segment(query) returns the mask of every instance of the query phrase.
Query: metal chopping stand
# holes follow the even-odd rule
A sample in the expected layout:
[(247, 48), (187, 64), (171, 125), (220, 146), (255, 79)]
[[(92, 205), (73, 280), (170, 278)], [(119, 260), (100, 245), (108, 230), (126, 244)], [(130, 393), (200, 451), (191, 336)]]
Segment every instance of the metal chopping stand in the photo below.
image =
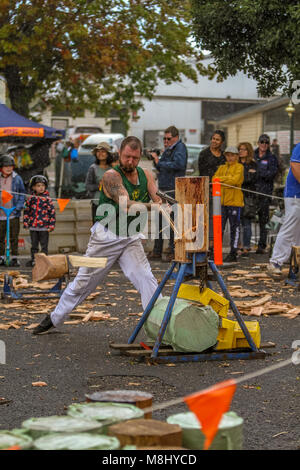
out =
[[(124, 354), (132, 357), (144, 359), (154, 363), (177, 362), (189, 362), (213, 360), (219, 361), (237, 359), (262, 359), (268, 355), (265, 351), (257, 348), (241, 315), (231, 296), (221, 275), (214, 262), (208, 259), (209, 244), (208, 237), (209, 219), (208, 215), (209, 181), (208, 177), (184, 177), (176, 179), (176, 201), (180, 206), (182, 215), (177, 218), (179, 221), (178, 228), (182, 236), (177, 239), (175, 245), (175, 259), (167, 271), (142, 315), (127, 344), (111, 344), (110, 346)], [(198, 279), (200, 293), (206, 286), (213, 290), (212, 282), (217, 282), (229, 303), (235, 317), (250, 347), (228, 350), (220, 350), (216, 351), (212, 349), (199, 353), (174, 352), (171, 347), (165, 346), (161, 347), (166, 329), (170, 319), (180, 286), (184, 280)], [(150, 347), (142, 343), (133, 343), (148, 317), (157, 300), (168, 280), (174, 278), (176, 279), (154, 346)], [(194, 242), (189, 242), (194, 236)]]

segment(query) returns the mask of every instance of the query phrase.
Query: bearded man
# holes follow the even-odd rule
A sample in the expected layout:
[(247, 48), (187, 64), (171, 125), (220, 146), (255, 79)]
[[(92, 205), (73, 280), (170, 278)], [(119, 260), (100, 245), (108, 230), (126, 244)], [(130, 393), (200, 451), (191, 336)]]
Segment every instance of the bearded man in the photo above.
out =
[(141, 233), (148, 217), (141, 217), (141, 213), (148, 211), (153, 207), (158, 208), (162, 201), (156, 194), (157, 188), (151, 172), (138, 167), (142, 152), (141, 142), (134, 135), (123, 139), (120, 150), (120, 164), (104, 174), (102, 181), (102, 187), (96, 217), (96, 221), (91, 230), (91, 234), (86, 253), (86, 257), (107, 257), (107, 265), (103, 268), (93, 268), (81, 267), (75, 278), (65, 289), (54, 311), (45, 317), (42, 321), (33, 331), (35, 335), (44, 333), (53, 327), (60, 326), (73, 309), (83, 302), (87, 296), (95, 290), (97, 286), (101, 284), (115, 262), (118, 262), (124, 274), (140, 293), (143, 307), (145, 309), (153, 295), (158, 285), (144, 251), (141, 240), (145, 236)]

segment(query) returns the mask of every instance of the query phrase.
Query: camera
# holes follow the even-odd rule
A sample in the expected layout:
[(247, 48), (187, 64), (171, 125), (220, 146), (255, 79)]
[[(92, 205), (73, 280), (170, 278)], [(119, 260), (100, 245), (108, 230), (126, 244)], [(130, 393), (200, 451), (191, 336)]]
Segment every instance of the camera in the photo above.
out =
[(144, 149), (144, 152), (143, 152), (145, 156), (146, 156), (148, 160), (154, 160), (151, 154), (152, 153), (156, 153), (158, 157), (159, 155), (160, 157), (161, 151), (161, 150), (157, 148), (147, 149), (148, 148)]

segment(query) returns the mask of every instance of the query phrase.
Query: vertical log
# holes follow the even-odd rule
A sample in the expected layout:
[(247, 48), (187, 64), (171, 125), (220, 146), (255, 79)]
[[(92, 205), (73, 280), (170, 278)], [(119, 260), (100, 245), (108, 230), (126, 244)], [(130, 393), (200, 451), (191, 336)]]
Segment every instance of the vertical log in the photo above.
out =
[(177, 213), (175, 216), (175, 224), (176, 228), (175, 237), (175, 260), (179, 262), (190, 262), (191, 258), (187, 255), (191, 253), (204, 252), (208, 251), (209, 247), (208, 235), (209, 235), (209, 177), (180, 177), (176, 178), (175, 191), (175, 198), (178, 202)]

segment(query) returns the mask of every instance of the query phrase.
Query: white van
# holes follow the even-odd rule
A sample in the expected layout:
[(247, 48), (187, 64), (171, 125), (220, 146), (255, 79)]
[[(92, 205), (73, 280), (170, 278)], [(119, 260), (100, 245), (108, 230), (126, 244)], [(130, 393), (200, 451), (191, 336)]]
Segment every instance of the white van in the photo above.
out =
[(117, 151), (119, 147), (118, 143), (123, 139), (124, 139), (124, 135), (120, 133), (112, 133), (108, 134), (104, 133), (97, 133), (91, 135), (85, 139), (83, 143), (79, 146), (78, 152), (83, 151), (81, 152), (86, 153), (86, 151), (90, 151), (94, 149), (100, 142), (106, 142), (111, 146), (113, 151)]

